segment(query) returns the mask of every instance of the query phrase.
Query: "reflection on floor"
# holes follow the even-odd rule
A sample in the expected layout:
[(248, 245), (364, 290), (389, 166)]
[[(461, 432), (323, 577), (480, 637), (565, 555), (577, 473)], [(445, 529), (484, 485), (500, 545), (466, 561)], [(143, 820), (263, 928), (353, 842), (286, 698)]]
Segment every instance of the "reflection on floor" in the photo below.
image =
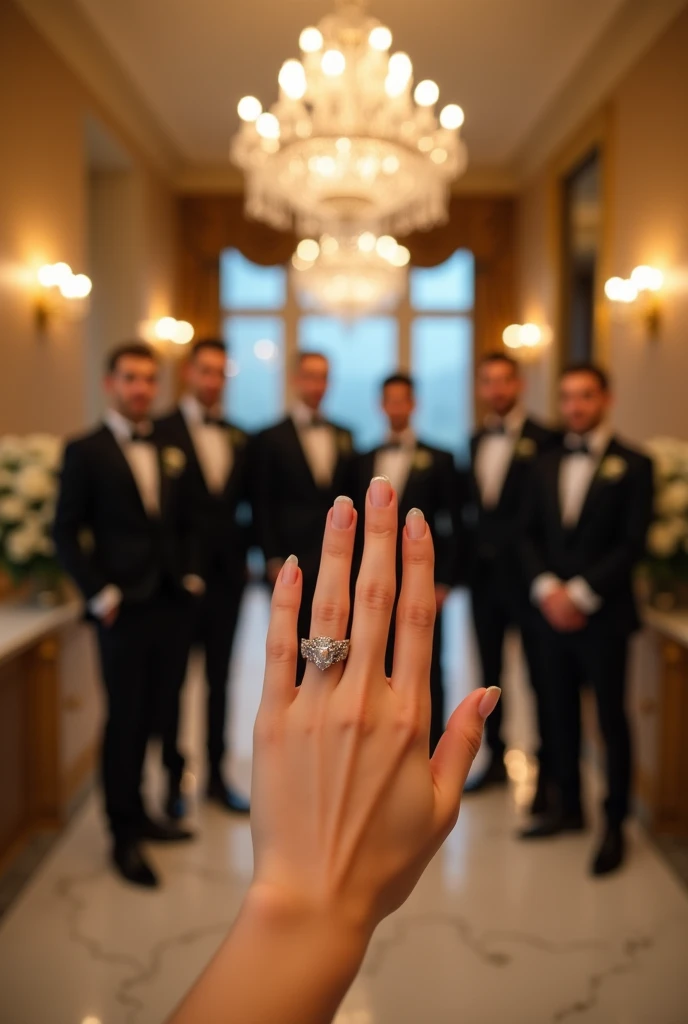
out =
[[(520, 845), (513, 836), (530, 783), (529, 762), (520, 751), (528, 749), (529, 702), (512, 650), (510, 680), (511, 789), (466, 800), (459, 824), (402, 911), (380, 927), (358, 978), (337, 1016), (337, 1024), (532, 1024), (579, 1021), (583, 1024), (684, 1024), (688, 1019), (688, 898), (643, 836), (634, 832), (630, 864), (617, 878), (595, 882), (585, 875), (592, 836), (571, 837), (536, 846)], [(214, 950), (233, 919), (251, 875), (251, 845), (248, 826), (204, 805), (194, 809), (199, 841), (183, 847), (151, 851), (166, 884), (159, 893), (139, 892), (117, 881), (107, 868), (105, 839), (97, 800), (90, 800), (0, 927), (0, 1023), (10, 1024), (160, 1024)], [(245, 612), (234, 705), (235, 778), (247, 782), (251, 724), (259, 696), (264, 600), (254, 593)], [(447, 661), (455, 699), (474, 679), (464, 600), (454, 599)], [(187, 695), (187, 744), (194, 751), (187, 782), (192, 791), (202, 776), (198, 671), (194, 671)], [(151, 800), (159, 798), (160, 777), (151, 757)]]

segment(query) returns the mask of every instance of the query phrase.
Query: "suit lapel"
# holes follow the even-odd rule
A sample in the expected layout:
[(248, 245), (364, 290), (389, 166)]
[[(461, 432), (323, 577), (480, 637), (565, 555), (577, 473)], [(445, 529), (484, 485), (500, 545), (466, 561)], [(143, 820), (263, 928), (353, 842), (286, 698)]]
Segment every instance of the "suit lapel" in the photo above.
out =
[(605, 482), (600, 472), (600, 468), (607, 457), (614, 449), (614, 439), (612, 438), (601, 456), (597, 465), (589, 487), (584, 499), (583, 503), (576, 527), (577, 530), (589, 516), (599, 495), (605, 489)]
[(103, 430), (103, 437), (105, 446), (114, 469), (118, 473), (129, 490), (132, 498), (136, 503), (142, 514), (148, 518), (148, 514), (146, 510), (135, 478), (128, 461), (119, 443), (108, 426), (104, 425)]
[(303, 471), (310, 483), (312, 487), (318, 489), (309, 461), (303, 448), (301, 442), (297, 429), (291, 416), (284, 423), (285, 442), (290, 450), (291, 450), (296, 461), (300, 463)]

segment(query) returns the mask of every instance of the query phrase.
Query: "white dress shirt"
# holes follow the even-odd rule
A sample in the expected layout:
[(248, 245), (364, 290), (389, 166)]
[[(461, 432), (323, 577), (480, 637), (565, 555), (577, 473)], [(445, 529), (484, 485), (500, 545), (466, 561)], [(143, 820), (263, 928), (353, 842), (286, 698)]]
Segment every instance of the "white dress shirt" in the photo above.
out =
[(218, 424), (205, 422), (206, 411), (199, 401), (192, 395), (187, 395), (180, 401), (180, 408), (190, 433), (194, 447), (208, 490), (213, 494), (221, 494), (233, 469), (234, 458), (229, 431)]
[(410, 474), (417, 445), (417, 440), (413, 429), (409, 427), (399, 434), (389, 433), (386, 439), (386, 444), (399, 446), (392, 448), (382, 448), (376, 453), (374, 468), (374, 476), (388, 476), (392, 486), (398, 495), (402, 495), (406, 486)]
[[(561, 461), (558, 485), (562, 524), (570, 529), (577, 525), (587, 496), (598, 468), (611, 440), (612, 433), (608, 425), (602, 424), (581, 439), (576, 435), (568, 434), (564, 442), (570, 452)], [(590, 586), (584, 578), (579, 576), (572, 579), (565, 584), (569, 597), (580, 611), (587, 615), (595, 613), (602, 605), (602, 599)], [(543, 573), (533, 582), (532, 599), (539, 605), (556, 589), (562, 585), (562, 581), (552, 573)], [(576, 452), (575, 447), (578, 440), (583, 440), (587, 445), (589, 452)]]
[(327, 487), (331, 485), (333, 479), (337, 458), (337, 447), (334, 427), (326, 423), (319, 425), (313, 426), (313, 417), (321, 415), (308, 408), (303, 402), (298, 402), (292, 407), (291, 416), (297, 431), (302, 448), (316, 484), (320, 487)]
[(495, 508), (499, 502), (508, 471), (513, 458), (515, 446), (522, 433), (526, 417), (522, 409), (517, 405), (502, 419), (497, 416), (488, 416), (485, 421), (485, 426), (488, 431), (496, 426), (503, 425), (504, 433), (487, 434), (481, 438), (476, 455), (475, 473), (483, 506), (489, 509)]

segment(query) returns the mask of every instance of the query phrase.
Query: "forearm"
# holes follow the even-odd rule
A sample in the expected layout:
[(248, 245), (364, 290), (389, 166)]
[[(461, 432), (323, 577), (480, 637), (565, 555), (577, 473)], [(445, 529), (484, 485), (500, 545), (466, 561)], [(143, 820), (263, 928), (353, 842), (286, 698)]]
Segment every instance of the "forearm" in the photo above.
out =
[(273, 900), (253, 888), (249, 892), (234, 926), (202, 977), (170, 1020), (168, 1024), (229, 1024), (238, 1020), (243, 1024), (329, 1024), (360, 967), (369, 939), (362, 930), (336, 921), (332, 915), (278, 907)]

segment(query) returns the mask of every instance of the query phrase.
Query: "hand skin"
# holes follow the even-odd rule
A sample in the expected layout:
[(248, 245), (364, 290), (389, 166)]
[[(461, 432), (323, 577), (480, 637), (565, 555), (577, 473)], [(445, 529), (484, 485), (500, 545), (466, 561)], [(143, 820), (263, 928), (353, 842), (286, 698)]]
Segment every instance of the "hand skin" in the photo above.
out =
[(583, 629), (587, 623), (587, 618), (576, 606), (570, 597), (565, 587), (561, 586), (548, 595), (543, 601), (541, 607), (542, 613), (553, 628), (560, 632), (574, 632)]
[[(429, 680), (435, 607), (432, 539), (421, 512), (410, 512), (403, 538), (403, 583), (397, 615), (395, 674), (388, 681), (384, 667), (388, 629), (395, 596), (396, 498), (387, 478), (375, 478), (367, 497), (365, 550), (357, 584), (349, 659), (321, 673), (309, 663), (301, 688), (294, 688), (297, 659), (297, 618), (302, 586), (301, 573), (293, 557), (284, 564), (273, 594), (263, 695), (256, 723), (251, 822), (255, 863), (253, 880), (235, 926), (169, 1024), (328, 1024), (356, 974), (376, 925), (406, 900), (426, 867), (456, 823), (463, 786), (481, 742), (484, 721), (499, 700), (498, 688), (475, 690), (455, 711), (431, 762), (428, 758), (430, 715)], [(341, 498), (328, 515), (320, 572), (313, 606), (311, 635), (345, 636), (349, 616), (349, 580), (357, 517), (350, 499)]]

